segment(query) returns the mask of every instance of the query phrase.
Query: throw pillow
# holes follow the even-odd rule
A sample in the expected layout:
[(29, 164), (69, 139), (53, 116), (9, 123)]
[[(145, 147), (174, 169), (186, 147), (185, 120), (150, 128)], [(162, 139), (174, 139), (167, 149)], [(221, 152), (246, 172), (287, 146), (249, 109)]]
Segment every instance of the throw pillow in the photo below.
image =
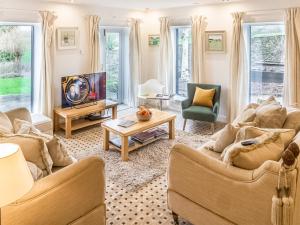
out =
[(296, 110), (289, 112), (287, 115), (287, 117), (284, 123), (283, 128), (286, 129), (293, 129), (297, 132), (299, 132), (300, 128), (300, 110)]
[(5, 113), (0, 112), (0, 134), (13, 134), (14, 132), (13, 126), (11, 122)]
[(198, 87), (196, 87), (196, 89), (193, 100), (193, 105), (209, 107), (213, 107), (213, 100), (215, 93), (215, 89), (202, 89)]
[(29, 135), (14, 134), (10, 135), (1, 135), (0, 138), (0, 143), (11, 143), (19, 145), (23, 153), (26, 160), (31, 162), (35, 164), (43, 171), (44, 175), (47, 175), (53, 173), (51, 172), (52, 168), (53, 162), (50, 156), (45, 143), (44, 144), (44, 140), (38, 137), (31, 136)]
[(39, 180), (39, 179), (43, 178), (43, 171), (38, 167), (34, 163), (27, 161), (27, 165), (29, 169), (34, 180), (35, 181)]
[(239, 128), (232, 126), (234, 125), (228, 124), (221, 130), (220, 134), (216, 140), (213, 150), (220, 153), (223, 152), (224, 149), (235, 141), (237, 132), (238, 132)]
[(256, 114), (256, 109), (257, 105), (253, 104), (249, 104), (246, 108), (246, 109), (243, 110), (241, 114), (237, 116), (235, 120), (234, 119), (233, 123), (235, 126), (239, 124), (240, 123), (242, 123), (253, 122), (255, 118)]
[(53, 161), (53, 165), (59, 167), (64, 167), (72, 164), (78, 161), (76, 159), (66, 151), (64, 147), (61, 143), (59, 139), (55, 136), (52, 139), (47, 142), (46, 143), (49, 153), (50, 154)]
[(256, 114), (255, 123), (256, 121), (258, 127), (265, 128), (282, 128), (287, 116), (287, 112), (286, 108), (281, 106), (281, 105), (276, 103), (272, 103), (261, 107), (256, 108)]
[(43, 133), (34, 127), (30, 122), (22, 120), (16, 119), (15, 118), (14, 124), (15, 130), (16, 130), (18, 134), (27, 134), (35, 136), (42, 138), (45, 142), (49, 153), (51, 157), (53, 162), (53, 166), (64, 167), (76, 162), (78, 161), (68, 153), (64, 148), (60, 141), (57, 137), (46, 134)]
[(223, 161), (227, 164), (232, 165), (244, 169), (251, 170), (259, 168), (265, 161), (270, 160), (278, 161), (281, 157), (281, 155), (284, 150), (284, 145), (280, 137), (280, 134), (275, 132), (269, 132), (258, 137), (253, 139), (257, 143), (249, 146), (244, 146), (239, 142), (232, 145), (227, 148), (225, 153), (223, 157)]
[(240, 129), (236, 136), (235, 144), (236, 143), (245, 140), (252, 139), (260, 136), (269, 132), (275, 132), (279, 133), (280, 137), (283, 142), (285, 148), (291, 143), (295, 135), (295, 131), (292, 129), (264, 129), (256, 127), (244, 127)]
[(275, 97), (273, 96), (271, 96), (265, 100), (261, 101), (260, 104), (255, 108), (258, 110), (267, 105), (272, 104), (278, 104), (278, 102), (277, 102)]

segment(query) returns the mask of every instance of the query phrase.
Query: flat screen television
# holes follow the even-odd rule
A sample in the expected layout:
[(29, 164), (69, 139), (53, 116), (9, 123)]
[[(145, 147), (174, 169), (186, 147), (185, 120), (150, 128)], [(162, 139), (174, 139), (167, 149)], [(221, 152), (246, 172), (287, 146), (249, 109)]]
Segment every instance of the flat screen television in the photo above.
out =
[(74, 75), (63, 77), (61, 78), (62, 100), (62, 108), (72, 107), (84, 104), (86, 104), (106, 99), (106, 75), (105, 71), (100, 73), (87, 74), (79, 75)]

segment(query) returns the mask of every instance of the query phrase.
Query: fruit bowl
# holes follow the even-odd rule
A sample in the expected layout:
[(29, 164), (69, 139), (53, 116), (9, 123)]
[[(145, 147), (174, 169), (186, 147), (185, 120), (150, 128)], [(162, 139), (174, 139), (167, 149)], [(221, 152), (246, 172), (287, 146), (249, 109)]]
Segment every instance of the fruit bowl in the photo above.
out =
[(149, 121), (152, 117), (152, 113), (149, 109), (144, 106), (140, 106), (139, 109), (140, 110), (136, 112), (136, 115), (139, 121)]

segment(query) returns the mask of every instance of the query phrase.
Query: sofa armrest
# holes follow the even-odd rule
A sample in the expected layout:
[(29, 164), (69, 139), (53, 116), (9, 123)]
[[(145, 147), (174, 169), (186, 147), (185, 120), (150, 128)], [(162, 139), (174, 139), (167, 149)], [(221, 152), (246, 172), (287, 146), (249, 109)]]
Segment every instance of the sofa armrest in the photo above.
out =
[[(275, 193), (278, 177), (277, 162), (267, 162), (256, 170), (245, 170), (232, 166), (228, 166), (221, 161), (200, 151), (195, 150), (184, 145), (180, 144), (174, 146), (170, 154), (168, 173), (168, 196), (171, 198), (176, 194), (218, 215), (219, 215), (235, 224), (270, 224), (271, 213), (272, 197)], [(174, 199), (169, 199), (168, 202), (174, 203)], [(172, 211), (172, 204), (169, 204), (169, 207)], [(238, 207), (240, 213), (235, 213)]]
[[(180, 167), (179, 163), (183, 160), (188, 161), (192, 164), (197, 167), (202, 167), (213, 172), (218, 175), (223, 176), (238, 181), (248, 181), (252, 180), (253, 175), (253, 171), (241, 169), (233, 166), (228, 166), (220, 160), (212, 157), (200, 151), (194, 149), (186, 145), (182, 144), (176, 144), (173, 148), (170, 154), (169, 167), (169, 173), (172, 174), (172, 168), (176, 168)], [(197, 174), (195, 174), (196, 179)]]
[(216, 102), (213, 107), (213, 112), (217, 115), (218, 115), (220, 106), (220, 103), (218, 102)]
[(182, 101), (181, 104), (182, 109), (186, 109), (186, 108), (190, 107), (191, 103), (191, 100), (190, 99), (186, 99)]
[[(36, 182), (30, 192), (14, 203), (2, 208), (2, 225), (8, 225), (12, 224), (17, 225), (54, 225), (62, 225), (69, 224), (79, 218), (82, 217), (100, 206), (104, 206), (105, 194), (104, 161), (96, 157), (90, 157), (69, 166)], [(105, 219), (105, 215), (99, 216), (99, 220)]]

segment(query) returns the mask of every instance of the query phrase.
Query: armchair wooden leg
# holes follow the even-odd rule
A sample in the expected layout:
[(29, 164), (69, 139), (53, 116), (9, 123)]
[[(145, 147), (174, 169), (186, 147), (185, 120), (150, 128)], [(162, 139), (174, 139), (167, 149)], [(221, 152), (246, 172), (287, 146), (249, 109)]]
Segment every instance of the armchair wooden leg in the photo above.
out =
[(187, 119), (184, 119), (183, 130), (184, 131), (186, 127)]
[(215, 126), (215, 124), (213, 123), (211, 123), (211, 133), (214, 134)]
[(179, 225), (178, 215), (176, 213), (172, 212), (172, 214), (174, 222), (175, 225)]

